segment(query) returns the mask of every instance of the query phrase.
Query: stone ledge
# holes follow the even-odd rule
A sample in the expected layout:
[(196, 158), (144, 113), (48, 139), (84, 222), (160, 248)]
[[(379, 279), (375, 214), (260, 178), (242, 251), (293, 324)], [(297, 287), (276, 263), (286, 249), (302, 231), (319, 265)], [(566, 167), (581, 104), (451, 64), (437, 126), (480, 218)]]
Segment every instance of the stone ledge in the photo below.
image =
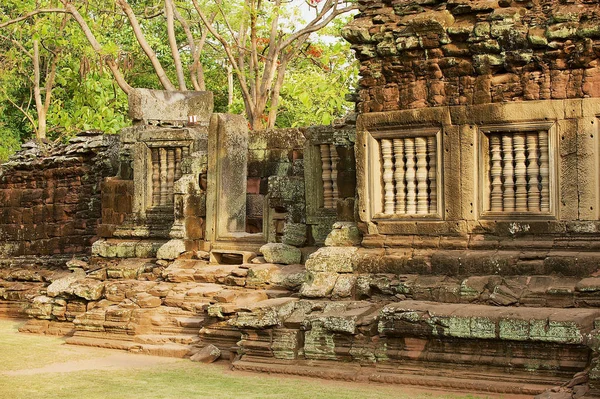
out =
[(430, 336), (477, 339), (495, 339), (517, 341), (549, 342), (564, 344), (587, 344), (588, 336), (594, 328), (594, 320), (600, 316), (600, 309), (514, 308), (506, 308), (482, 305), (460, 304), (443, 304), (431, 302), (411, 301), (404, 301), (386, 305), (382, 310), (378, 326), (379, 333), (383, 335), (409, 335)]

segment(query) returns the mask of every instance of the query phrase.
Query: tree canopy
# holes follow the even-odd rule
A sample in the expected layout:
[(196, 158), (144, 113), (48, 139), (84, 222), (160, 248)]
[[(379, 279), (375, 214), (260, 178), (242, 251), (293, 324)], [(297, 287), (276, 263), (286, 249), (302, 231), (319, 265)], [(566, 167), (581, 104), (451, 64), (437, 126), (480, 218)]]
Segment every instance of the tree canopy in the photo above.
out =
[(351, 59), (348, 44), (341, 40), (339, 30), (356, 4), (345, 0), (238, 0), (225, 2), (221, 0), (108, 0), (83, 1), (53, 0), (5, 0), (0, 7), (0, 122), (1, 149), (0, 158), (5, 157), (21, 140), (31, 136), (55, 138), (66, 137), (81, 129), (98, 129), (114, 133), (126, 125), (126, 94), (134, 87), (174, 90), (210, 90), (215, 92), (216, 110), (245, 113), (251, 128), (281, 127), (328, 123), (346, 113), (352, 105), (343, 100), (356, 80), (357, 71)]

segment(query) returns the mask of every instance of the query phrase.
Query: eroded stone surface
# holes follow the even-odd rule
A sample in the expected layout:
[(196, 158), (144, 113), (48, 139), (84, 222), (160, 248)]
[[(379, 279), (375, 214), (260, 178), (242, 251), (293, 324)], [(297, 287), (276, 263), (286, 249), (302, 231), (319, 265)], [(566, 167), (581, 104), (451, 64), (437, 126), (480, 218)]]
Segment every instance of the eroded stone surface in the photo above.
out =
[(260, 249), (260, 251), (263, 255), (266, 261), (270, 263), (289, 264), (297, 264), (301, 262), (301, 251), (297, 248), (293, 246), (281, 243), (269, 243), (264, 245)]

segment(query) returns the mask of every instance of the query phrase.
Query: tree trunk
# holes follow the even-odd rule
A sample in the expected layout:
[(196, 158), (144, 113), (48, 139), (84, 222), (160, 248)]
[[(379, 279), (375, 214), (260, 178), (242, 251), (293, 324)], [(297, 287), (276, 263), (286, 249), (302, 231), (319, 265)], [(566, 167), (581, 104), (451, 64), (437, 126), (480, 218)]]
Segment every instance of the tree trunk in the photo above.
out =
[(279, 100), (279, 96), (284, 80), (287, 64), (290, 57), (284, 56), (281, 61), (278, 72), (276, 80), (274, 84), (271, 96), (271, 107), (270, 107), (267, 125), (268, 128), (273, 128), (275, 125), (278, 112)]
[(159, 80), (164, 89), (168, 91), (175, 91), (176, 89), (171, 82), (159, 61), (157, 56), (148, 43), (144, 35), (136, 17), (132, 9), (126, 0), (116, 0), (117, 5), (124, 11), (129, 21), (137, 41), (144, 52), (150, 61)]
[(180, 90), (187, 90), (185, 82), (184, 74), (178, 47), (175, 35), (174, 20), (174, 10), (175, 6), (171, 0), (165, 0), (165, 11), (167, 19), (167, 28), (169, 44), (171, 51), (176, 71), (179, 89)]
[(42, 100), (40, 82), (40, 65), (39, 44), (39, 40), (33, 40), (33, 48), (34, 52), (33, 56), (34, 76), (34, 95), (38, 117), (38, 123), (37, 130), (35, 127), (36, 139), (41, 140), (46, 139), (46, 111), (44, 107), (44, 103)]
[(230, 109), (233, 104), (233, 98), (234, 86), (233, 75), (232, 66), (229, 64), (227, 64), (227, 70), (228, 90), (228, 109)]

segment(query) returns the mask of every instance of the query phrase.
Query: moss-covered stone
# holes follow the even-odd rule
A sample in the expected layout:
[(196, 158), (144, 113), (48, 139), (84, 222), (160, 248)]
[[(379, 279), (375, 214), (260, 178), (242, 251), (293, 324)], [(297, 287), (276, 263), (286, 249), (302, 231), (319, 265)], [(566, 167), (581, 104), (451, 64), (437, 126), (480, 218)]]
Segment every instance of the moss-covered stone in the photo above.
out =
[(354, 247), (326, 247), (320, 249), (312, 254), (310, 256), (306, 262), (306, 269), (312, 272), (325, 272), (348, 273), (353, 272), (358, 260), (358, 248)]
[(260, 249), (260, 251), (263, 255), (266, 261), (270, 263), (289, 264), (297, 264), (301, 262), (301, 257), (302, 257), (300, 249), (293, 246), (281, 243), (270, 243), (263, 245)]

